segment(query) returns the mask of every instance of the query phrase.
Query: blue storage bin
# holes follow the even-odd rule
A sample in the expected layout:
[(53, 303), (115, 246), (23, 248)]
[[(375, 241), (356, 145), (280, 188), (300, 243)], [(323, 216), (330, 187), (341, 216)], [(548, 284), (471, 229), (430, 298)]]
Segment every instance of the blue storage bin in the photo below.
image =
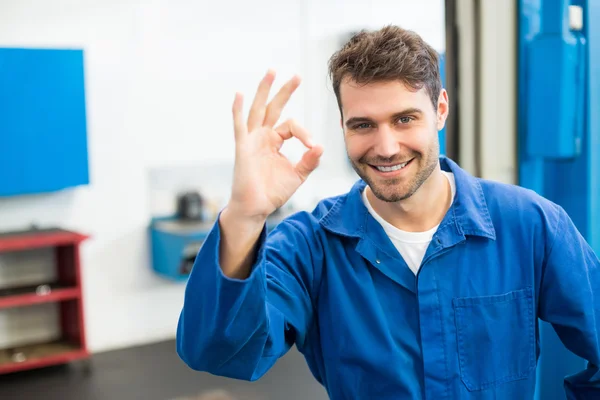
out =
[[(197, 254), (215, 221), (199, 222), (195, 223), (180, 220), (174, 216), (152, 218), (150, 229), (152, 253), (152, 268), (159, 275), (167, 279), (175, 281), (187, 281)], [(267, 231), (272, 230), (283, 218), (271, 218), (267, 223)]]
[(151, 225), (152, 259), (153, 268), (155, 272), (163, 277), (177, 281), (182, 281), (187, 279), (193, 265), (193, 261), (204, 240), (215, 222), (202, 222), (198, 223), (182, 222), (175, 217), (160, 217), (153, 219)]

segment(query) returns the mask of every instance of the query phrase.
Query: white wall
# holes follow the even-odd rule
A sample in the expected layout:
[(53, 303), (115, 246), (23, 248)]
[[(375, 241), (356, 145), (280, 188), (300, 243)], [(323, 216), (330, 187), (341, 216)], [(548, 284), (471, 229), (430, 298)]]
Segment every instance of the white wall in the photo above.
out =
[[(91, 185), (59, 193), (0, 200), (0, 230), (19, 229), (33, 222), (43, 225), (58, 225), (92, 234), (92, 238), (82, 247), (88, 342), (93, 352), (173, 338), (185, 285), (167, 282), (155, 276), (150, 270), (147, 226), (152, 213), (148, 191), (148, 172), (151, 168), (231, 161), (233, 156), (230, 110), (235, 91), (244, 91), (249, 105), (259, 79), (269, 67), (277, 69), (281, 81), (298, 72), (305, 81), (284, 113), (301, 121), (325, 147), (323, 163), (317, 174), (298, 192), (297, 201), (302, 206), (324, 196), (345, 191), (355, 178), (347, 166), (335, 100), (327, 79), (327, 59), (348, 32), (365, 27), (375, 28), (390, 22), (416, 30), (438, 50), (444, 49), (443, 0), (414, 1), (410, 0), (293, 0), (220, 1), (150, 0), (3, 0), (0, 4), (0, 46), (85, 48)], [(11, 315), (0, 315), (0, 336), (19, 324), (7, 322)], [(298, 157), (300, 146), (289, 146), (288, 155)], [(0, 258), (0, 284), (8, 264)], [(38, 325), (40, 337), (48, 336), (47, 328)], [(335, 184), (321, 184), (324, 176), (334, 179)]]

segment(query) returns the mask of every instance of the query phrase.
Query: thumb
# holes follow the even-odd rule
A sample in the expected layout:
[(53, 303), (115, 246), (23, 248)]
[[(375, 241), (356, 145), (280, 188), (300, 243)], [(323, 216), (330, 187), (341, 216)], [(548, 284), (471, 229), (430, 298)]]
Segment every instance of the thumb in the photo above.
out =
[(323, 147), (319, 145), (315, 145), (304, 153), (300, 161), (296, 164), (295, 169), (299, 176), (301, 177), (302, 181), (305, 181), (312, 172), (317, 168), (319, 164), (320, 158), (323, 152)]

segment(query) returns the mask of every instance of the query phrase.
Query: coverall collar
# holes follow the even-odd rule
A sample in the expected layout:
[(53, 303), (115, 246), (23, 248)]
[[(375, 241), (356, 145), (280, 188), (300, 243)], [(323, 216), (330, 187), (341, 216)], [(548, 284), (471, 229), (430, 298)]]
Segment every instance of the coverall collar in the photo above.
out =
[[(483, 237), (495, 240), (496, 236), (494, 227), (491, 220), (481, 185), (478, 180), (459, 167), (455, 162), (444, 156), (440, 156), (440, 163), (442, 170), (453, 173), (455, 178), (456, 186), (456, 196), (450, 208), (438, 229), (439, 233), (448, 228), (459, 236), (471, 235)], [(361, 193), (367, 185), (362, 179), (357, 181), (346, 195), (340, 196), (332, 207), (322, 218), (320, 222), (324, 228), (339, 235), (351, 237), (362, 238), (375, 221), (369, 213), (362, 200)]]

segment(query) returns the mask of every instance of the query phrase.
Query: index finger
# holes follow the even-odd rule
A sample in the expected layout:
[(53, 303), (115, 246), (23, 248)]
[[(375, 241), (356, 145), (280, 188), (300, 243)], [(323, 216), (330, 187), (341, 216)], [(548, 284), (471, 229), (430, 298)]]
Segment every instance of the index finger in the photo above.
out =
[(275, 71), (269, 69), (259, 84), (254, 100), (251, 106), (248, 118), (248, 132), (251, 132), (260, 127), (264, 119), (266, 109), (266, 105), (270, 90), (275, 77)]
[(308, 131), (305, 129), (295, 121), (290, 119), (278, 126), (275, 130), (283, 140), (286, 140), (295, 137), (299, 139), (307, 148), (312, 148), (314, 145), (312, 138)]

